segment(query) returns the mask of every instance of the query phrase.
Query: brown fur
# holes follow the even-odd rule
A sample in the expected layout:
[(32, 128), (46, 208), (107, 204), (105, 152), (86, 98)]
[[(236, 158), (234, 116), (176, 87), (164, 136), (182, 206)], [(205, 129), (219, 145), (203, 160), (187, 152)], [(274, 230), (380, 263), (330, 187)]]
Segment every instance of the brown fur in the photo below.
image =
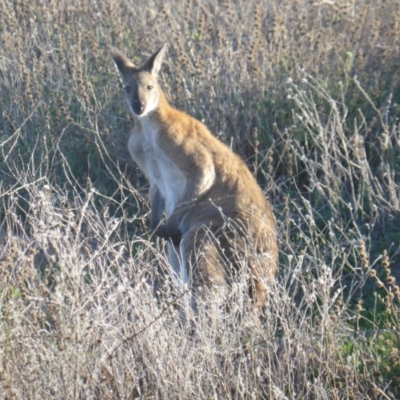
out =
[[(139, 87), (139, 91), (132, 97), (127, 96), (128, 105), (133, 110), (132, 102), (138, 101), (146, 112), (147, 103), (157, 105), (144, 116), (138, 115), (129, 145), (131, 155), (149, 179), (153, 195), (152, 208), (152, 227), (158, 235), (171, 240), (183, 256), (190, 282), (195, 286), (212, 283), (226, 285), (245, 261), (249, 269), (250, 281), (249, 291), (256, 305), (260, 306), (264, 303), (268, 284), (275, 276), (277, 265), (277, 243), (274, 219), (268, 202), (259, 186), (242, 159), (209, 132), (204, 124), (169, 105), (156, 80), (165, 48), (163, 48), (149, 59), (141, 68), (137, 68), (116, 49), (113, 54), (125, 85)], [(167, 211), (167, 219), (164, 224), (160, 224), (169, 185), (176, 185), (179, 195), (172, 210)], [(140, 89), (144, 85), (156, 85), (157, 102), (143, 91), (141, 96)], [(175, 178), (167, 176), (163, 180), (158, 178), (157, 171), (164, 170), (165, 165), (173, 171), (178, 171)], [(142, 144), (150, 134), (154, 136), (148, 152), (150, 158), (146, 159), (146, 146)]]

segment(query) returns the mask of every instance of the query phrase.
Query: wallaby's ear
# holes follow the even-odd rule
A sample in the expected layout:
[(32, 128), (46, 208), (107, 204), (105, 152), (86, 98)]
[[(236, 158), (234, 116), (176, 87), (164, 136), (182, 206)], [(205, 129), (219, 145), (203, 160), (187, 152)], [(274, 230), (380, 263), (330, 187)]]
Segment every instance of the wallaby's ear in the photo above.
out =
[(113, 58), (122, 77), (123, 78), (126, 73), (130, 71), (135, 70), (135, 66), (134, 65), (122, 52), (115, 48), (112, 48), (112, 54)]
[(163, 58), (165, 54), (167, 47), (165, 43), (157, 52), (155, 52), (143, 66), (142, 68), (150, 72), (155, 75), (157, 75), (160, 70)]

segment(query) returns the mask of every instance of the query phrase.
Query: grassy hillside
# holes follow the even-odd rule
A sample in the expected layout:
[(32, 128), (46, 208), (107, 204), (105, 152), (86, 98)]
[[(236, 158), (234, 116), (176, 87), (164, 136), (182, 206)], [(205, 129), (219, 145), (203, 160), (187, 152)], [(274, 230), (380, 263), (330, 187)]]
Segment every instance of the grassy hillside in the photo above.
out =
[[(137, 1), (34, 0), (30, 2), (0, 0), (0, 398), (203, 399), (231, 398), (306, 399), (398, 399), (400, 395), (400, 141), (400, 1), (339, 0), (335, 1), (211, 0)], [(251, 309), (244, 294), (245, 277), (234, 286), (227, 300), (233, 305), (230, 313), (219, 315), (218, 306), (201, 305), (195, 335), (180, 324), (178, 305), (185, 306), (185, 300), (172, 285), (163, 244), (147, 234), (147, 182), (130, 159), (125, 146), (133, 123), (123, 101), (122, 90), (109, 48), (115, 45), (139, 64), (167, 41), (168, 51), (161, 74), (162, 86), (171, 103), (199, 119), (246, 160), (272, 204), (279, 229), (280, 272), (257, 327), (250, 318), (237, 318), (238, 311)]]

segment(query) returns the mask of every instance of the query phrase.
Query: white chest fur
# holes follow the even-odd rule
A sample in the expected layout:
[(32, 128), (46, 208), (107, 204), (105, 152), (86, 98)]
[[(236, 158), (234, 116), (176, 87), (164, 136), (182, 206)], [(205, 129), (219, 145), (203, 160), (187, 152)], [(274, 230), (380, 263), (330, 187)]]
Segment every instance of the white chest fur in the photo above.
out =
[(128, 148), (132, 158), (136, 162), (151, 184), (157, 186), (165, 200), (165, 211), (167, 216), (170, 216), (183, 194), (186, 184), (186, 179), (183, 173), (177, 167), (173, 160), (159, 145), (158, 137), (161, 133), (157, 129), (157, 127), (145, 118), (141, 118), (141, 130), (135, 130), (131, 136), (128, 143)]

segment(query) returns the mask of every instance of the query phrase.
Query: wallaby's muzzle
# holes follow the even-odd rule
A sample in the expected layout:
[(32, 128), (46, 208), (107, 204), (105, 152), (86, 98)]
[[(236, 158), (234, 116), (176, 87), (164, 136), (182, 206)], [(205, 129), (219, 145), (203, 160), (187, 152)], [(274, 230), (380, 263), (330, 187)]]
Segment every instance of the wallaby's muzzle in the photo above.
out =
[(132, 110), (136, 116), (141, 116), (143, 113), (145, 109), (145, 107), (144, 103), (138, 100), (132, 103)]

